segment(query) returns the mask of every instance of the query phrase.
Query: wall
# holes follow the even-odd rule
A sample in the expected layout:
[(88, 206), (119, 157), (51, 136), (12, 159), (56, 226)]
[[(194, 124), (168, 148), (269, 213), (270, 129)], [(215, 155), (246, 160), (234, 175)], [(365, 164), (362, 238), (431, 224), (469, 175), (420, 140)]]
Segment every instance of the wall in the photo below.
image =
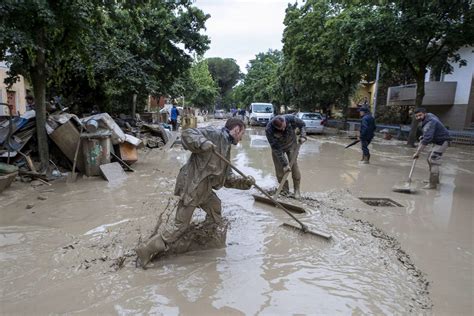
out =
[(447, 108), (429, 107), (428, 110), (438, 115), (444, 124), (452, 129), (457, 129), (461, 130), (470, 126), (470, 125), (474, 120), (474, 90), (473, 86), (474, 74), (474, 47), (464, 47), (458, 51), (461, 56), (461, 58), (467, 60), (467, 65), (459, 68), (459, 64), (452, 64), (453, 68), (453, 72), (450, 74), (443, 74), (443, 81), (453, 81), (457, 82), (456, 92), (454, 98), (454, 105)]
[(473, 47), (466, 47), (459, 50), (459, 54), (461, 55), (461, 58), (467, 60), (467, 66), (459, 67), (459, 64), (452, 64), (453, 68), (453, 73), (444, 75), (444, 81), (457, 81), (458, 83), (455, 97), (454, 104), (468, 104), (471, 88), (471, 84), (473, 76), (474, 70), (474, 58)]
[[(17, 113), (21, 114), (25, 112), (26, 108), (26, 99), (25, 101), (26, 93), (26, 89), (24, 77), (20, 76), (20, 80), (15, 83), (8, 91), (15, 91), (15, 99), (16, 109)], [(8, 76), (7, 74), (8, 68), (4, 63), (0, 62), (0, 102), (7, 103), (7, 87), (4, 83), (4, 79)], [(8, 115), (8, 108), (2, 106), (0, 109), (0, 115)]]

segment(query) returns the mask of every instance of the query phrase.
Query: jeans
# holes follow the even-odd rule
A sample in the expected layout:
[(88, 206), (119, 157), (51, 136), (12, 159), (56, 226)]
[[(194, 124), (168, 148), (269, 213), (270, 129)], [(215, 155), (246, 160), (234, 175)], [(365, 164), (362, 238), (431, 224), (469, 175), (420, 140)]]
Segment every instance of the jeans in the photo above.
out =
[(361, 148), (364, 156), (370, 156), (370, 152), (369, 151), (368, 146), (371, 142), (372, 139), (368, 140), (361, 139)]

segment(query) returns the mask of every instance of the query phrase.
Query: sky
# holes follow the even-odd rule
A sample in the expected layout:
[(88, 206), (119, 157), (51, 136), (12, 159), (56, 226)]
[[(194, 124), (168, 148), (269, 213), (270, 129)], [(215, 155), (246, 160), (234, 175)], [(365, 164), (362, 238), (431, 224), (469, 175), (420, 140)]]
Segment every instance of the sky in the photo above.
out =
[(231, 58), (235, 59), (242, 72), (246, 72), (245, 68), (249, 60), (254, 59), (256, 54), (262, 52), (266, 52), (270, 49), (275, 49), (282, 50), (282, 45), (281, 40), (284, 27), (283, 22), (285, 13), (289, 0), (197, 0), (194, 5), (211, 16), (206, 22), (207, 29), (204, 33), (209, 36), (211, 41), (210, 48), (205, 54), (206, 58), (212, 57)]

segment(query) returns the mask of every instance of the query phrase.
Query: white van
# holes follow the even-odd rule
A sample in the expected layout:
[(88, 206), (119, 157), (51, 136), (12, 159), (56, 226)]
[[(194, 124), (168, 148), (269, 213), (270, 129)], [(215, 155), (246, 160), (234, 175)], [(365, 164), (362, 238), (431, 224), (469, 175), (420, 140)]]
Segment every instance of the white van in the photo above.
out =
[(274, 106), (270, 103), (251, 103), (249, 111), (248, 124), (251, 125), (259, 125), (266, 126), (266, 125), (274, 116)]

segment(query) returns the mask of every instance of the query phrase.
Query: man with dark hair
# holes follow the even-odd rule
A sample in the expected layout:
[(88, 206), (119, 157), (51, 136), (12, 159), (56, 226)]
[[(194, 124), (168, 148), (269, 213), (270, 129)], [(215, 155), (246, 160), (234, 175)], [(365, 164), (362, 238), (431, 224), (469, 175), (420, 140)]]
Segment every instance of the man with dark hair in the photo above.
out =
[(440, 121), (438, 117), (431, 113), (427, 113), (425, 108), (417, 108), (415, 111), (415, 119), (422, 123), (422, 128), (423, 134), (420, 140), (420, 143), (417, 150), (413, 156), (413, 159), (417, 159), (425, 147), (429, 144), (433, 144), (431, 151), (427, 159), (429, 167), (430, 176), (429, 177), (429, 183), (423, 188), (428, 189), (436, 189), (439, 182), (439, 168), (443, 154), (449, 145), (450, 137), (449, 132), (446, 128)]
[[(294, 185), (294, 195), (296, 199), (300, 198), (300, 188), (301, 174), (297, 162), (297, 146), (296, 129), (300, 129), (299, 143), (302, 144), (307, 140), (306, 135), (305, 122), (293, 115), (278, 115), (269, 122), (266, 127), (266, 136), (271, 147), (272, 151), (272, 157), (278, 182), (281, 182), (286, 172), (292, 172), (292, 177)], [(288, 194), (289, 192), (289, 186), (287, 181), (285, 181), (282, 192)], [(289, 166), (289, 160), (290, 162), (295, 154), (296, 156), (295, 161), (292, 167)]]
[(214, 127), (194, 128), (185, 129), (182, 133), (182, 146), (192, 153), (186, 164), (181, 169), (177, 177), (174, 194), (180, 197), (174, 216), (174, 219), (167, 223), (162, 233), (154, 236), (144, 245), (139, 246), (136, 250), (138, 258), (137, 262), (144, 268), (151, 260), (153, 256), (165, 252), (168, 246), (179, 239), (189, 226), (194, 210), (198, 207), (206, 212), (206, 221), (221, 223), (221, 201), (213, 191), (225, 187), (247, 190), (256, 182), (251, 176), (244, 178), (235, 176), (232, 172), (230, 166), (214, 153), (214, 150), (230, 160), (231, 145), (237, 145), (245, 132), (245, 124), (239, 118), (230, 118), (226, 123), (224, 128), (220, 129)]
[(363, 106), (359, 111), (361, 119), (361, 125), (360, 129), (359, 138), (363, 155), (361, 160), (363, 164), (369, 164), (370, 158), (370, 152), (368, 146), (373, 138), (374, 134), (376, 128), (375, 121), (368, 108)]

